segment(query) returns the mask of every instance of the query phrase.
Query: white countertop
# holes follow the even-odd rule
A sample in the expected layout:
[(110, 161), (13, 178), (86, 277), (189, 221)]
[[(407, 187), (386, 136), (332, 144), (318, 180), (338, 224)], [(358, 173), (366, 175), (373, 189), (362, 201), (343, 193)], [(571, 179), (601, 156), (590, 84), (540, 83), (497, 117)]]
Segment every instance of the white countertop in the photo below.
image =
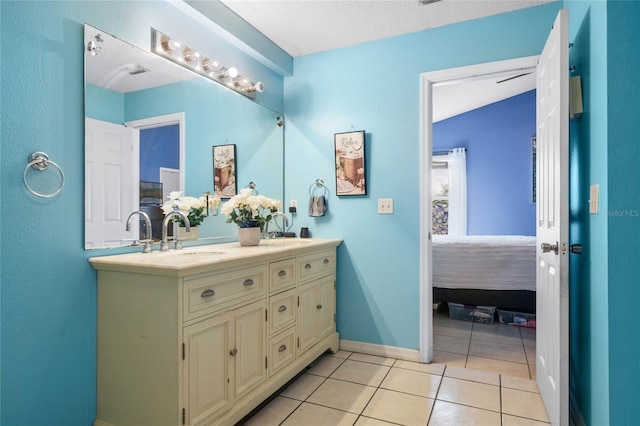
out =
[(341, 243), (342, 239), (308, 238), (280, 238), (261, 240), (259, 246), (242, 246), (237, 242), (186, 247), (180, 250), (171, 250), (164, 252), (157, 250), (151, 253), (144, 253), (140, 252), (124, 254), (102, 256), (89, 258), (90, 263), (97, 271), (104, 270), (143, 273), (157, 275), (180, 276), (209, 270), (213, 267), (219, 267), (232, 266), (237, 263), (244, 262), (248, 259), (256, 261), (279, 255), (285, 256), (289, 254), (294, 255), (323, 248), (335, 248)]

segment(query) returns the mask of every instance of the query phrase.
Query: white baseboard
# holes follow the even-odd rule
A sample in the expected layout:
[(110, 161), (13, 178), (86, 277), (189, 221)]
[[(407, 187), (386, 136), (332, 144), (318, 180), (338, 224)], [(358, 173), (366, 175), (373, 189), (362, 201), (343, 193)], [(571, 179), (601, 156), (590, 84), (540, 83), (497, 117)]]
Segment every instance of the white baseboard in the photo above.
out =
[(362, 342), (340, 339), (340, 350), (355, 352), (378, 356), (393, 358), (409, 361), (419, 362), (419, 351), (410, 349), (391, 346), (374, 344)]

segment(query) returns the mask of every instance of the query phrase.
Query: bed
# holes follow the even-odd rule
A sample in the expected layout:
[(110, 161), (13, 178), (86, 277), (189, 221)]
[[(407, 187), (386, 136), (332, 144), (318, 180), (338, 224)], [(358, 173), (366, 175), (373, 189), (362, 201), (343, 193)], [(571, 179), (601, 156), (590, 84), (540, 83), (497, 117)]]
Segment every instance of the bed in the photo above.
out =
[(536, 237), (510, 235), (504, 236), (463, 236), (433, 235), (433, 276), (434, 302), (451, 302), (467, 304), (496, 306), (500, 308), (524, 312), (535, 313), (536, 266)]

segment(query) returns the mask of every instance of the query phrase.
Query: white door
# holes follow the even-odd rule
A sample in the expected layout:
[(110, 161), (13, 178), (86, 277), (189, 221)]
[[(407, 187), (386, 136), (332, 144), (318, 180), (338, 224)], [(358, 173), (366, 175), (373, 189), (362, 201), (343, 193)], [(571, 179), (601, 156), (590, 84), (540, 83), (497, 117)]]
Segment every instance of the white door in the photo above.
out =
[(132, 169), (133, 158), (131, 130), (122, 125), (86, 118), (85, 123), (85, 248), (91, 248), (123, 245), (126, 240), (134, 240), (138, 234), (138, 220), (133, 221), (130, 232), (125, 232), (127, 216), (137, 209), (138, 187), (133, 184)]
[(537, 70), (537, 159), (536, 163), (537, 189), (537, 287), (536, 380), (550, 420), (555, 425), (569, 423), (568, 396), (568, 355), (568, 320), (568, 180), (569, 176), (568, 139), (568, 119), (569, 115), (568, 90), (569, 67), (568, 62), (568, 11), (562, 8), (557, 17), (539, 60)]

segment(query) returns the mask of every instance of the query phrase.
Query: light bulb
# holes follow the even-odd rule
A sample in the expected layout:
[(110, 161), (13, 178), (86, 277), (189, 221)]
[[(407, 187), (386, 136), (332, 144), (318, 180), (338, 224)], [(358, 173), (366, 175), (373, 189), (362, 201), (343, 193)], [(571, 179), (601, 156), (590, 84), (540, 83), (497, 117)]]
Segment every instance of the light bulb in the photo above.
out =
[(163, 36), (161, 39), (161, 45), (162, 49), (166, 52), (170, 52), (176, 49), (179, 45), (178, 43), (177, 43), (169, 37)]
[(217, 71), (221, 69), (221, 65), (216, 61), (205, 57), (202, 61), (202, 68), (203, 70), (208, 72), (209, 71), (213, 72)]
[(239, 74), (238, 69), (234, 67), (230, 67), (227, 71), (228, 76), (232, 78), (234, 78), (238, 76)]

